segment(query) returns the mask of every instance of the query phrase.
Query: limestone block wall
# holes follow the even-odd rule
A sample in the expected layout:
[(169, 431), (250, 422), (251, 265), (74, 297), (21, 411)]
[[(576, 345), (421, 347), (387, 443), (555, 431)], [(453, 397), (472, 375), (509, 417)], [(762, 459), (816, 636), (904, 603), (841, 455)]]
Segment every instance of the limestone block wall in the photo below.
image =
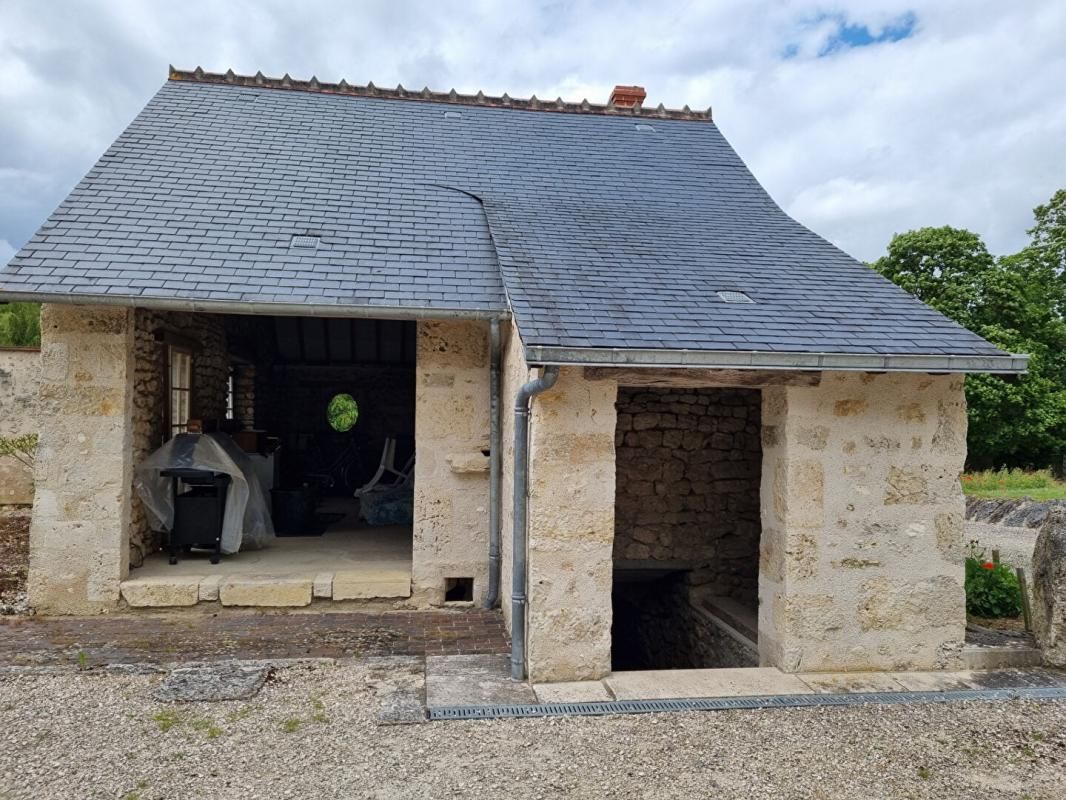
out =
[[(40, 432), (36, 413), (40, 368), (40, 348), (0, 348), (0, 436), (17, 436)], [(0, 457), (0, 505), (27, 505), (33, 502), (33, 476), (31, 470), (13, 457)]]
[(616, 384), (612, 381), (585, 381), (582, 368), (562, 368), (555, 387), (537, 396), (532, 405), (530, 437), (528, 548), (529, 569), (528, 666), (532, 681), (558, 681), (604, 677), (611, 669), (611, 605), (615, 500), (615, 474)]
[(501, 491), (501, 562), (500, 605), (508, 631), (511, 631), (511, 611), (513, 548), (513, 519), (514, 455), (514, 402), (520, 387), (534, 377), (525, 360), (522, 343), (516, 327), (503, 325), (501, 387), (502, 402)]
[(127, 541), (132, 475), (133, 310), (45, 304), (42, 310), (41, 380), (39, 395), (40, 442), (35, 469), (36, 490), (30, 536), (29, 605), (44, 613), (88, 613), (109, 609), (119, 600), (119, 584), (129, 570)]
[(763, 390), (762, 552), (760, 562), (759, 650), (762, 663), (789, 671), (959, 668), (965, 625), (962, 555), (964, 502), (958, 478), (965, 458), (966, 412), (961, 375), (826, 373), (818, 387), (768, 387)]
[(614, 559), (684, 561), (691, 567), (690, 582), (717, 595), (731, 596), (756, 606), (759, 539), (761, 529), (759, 496), (761, 471), (760, 418), (761, 397), (759, 390), (722, 388), (679, 389), (619, 387), (617, 400), (616, 467), (617, 488)]
[[(133, 348), (132, 453), (134, 467), (163, 443), (169, 435), (166, 418), (166, 389), (167, 345), (155, 338), (156, 331), (167, 331), (198, 345), (192, 359), (191, 417), (220, 420), (225, 414), (229, 361), (222, 315), (137, 309), (134, 313)], [(149, 529), (147, 517), (139, 497), (132, 493), (130, 514), (130, 558), (136, 567), (142, 558), (159, 547), (159, 536)]]
[(483, 601), (487, 587), (488, 537), (490, 389), (488, 323), (471, 321), (432, 321), (419, 323), (415, 387), (415, 426), (416, 450), (412, 582), (412, 600), (417, 604), (441, 605), (443, 601), (446, 578), (474, 578), (474, 602)]

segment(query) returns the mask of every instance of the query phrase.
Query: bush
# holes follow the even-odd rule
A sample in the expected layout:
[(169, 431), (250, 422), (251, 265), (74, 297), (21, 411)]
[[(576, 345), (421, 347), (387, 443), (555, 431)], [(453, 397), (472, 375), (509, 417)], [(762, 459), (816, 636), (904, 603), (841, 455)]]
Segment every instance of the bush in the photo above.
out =
[(986, 618), (1016, 618), (1022, 611), (1021, 591), (1017, 577), (1008, 566), (988, 560), (983, 549), (979, 549), (973, 541), (970, 546), (970, 553), (966, 560), (965, 580), (966, 608), (968, 614)]

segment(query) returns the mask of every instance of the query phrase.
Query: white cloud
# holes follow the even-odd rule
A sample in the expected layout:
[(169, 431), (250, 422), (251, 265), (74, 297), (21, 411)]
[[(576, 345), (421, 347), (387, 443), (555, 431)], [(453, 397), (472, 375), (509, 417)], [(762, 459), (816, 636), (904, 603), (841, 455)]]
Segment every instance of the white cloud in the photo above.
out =
[(1021, 247), (1032, 207), (1066, 185), (1066, 161), (1060, 156), (1066, 136), (1066, 5), (1054, 0), (1013, 4), (992, 0), (940, 0), (909, 4), (900, 0), (867, 0), (846, 4), (848, 24), (866, 25), (873, 34), (912, 11), (917, 19), (914, 35), (895, 43), (839, 49), (823, 59), (816, 56), (839, 27), (839, 6), (811, 0), (671, 4), (601, 0), (574, 4), (444, 0), (379, 0), (375, 2), (185, 2), (177, 6), (112, 0), (69, 4), (6, 0), (0, 45), (0, 237), (21, 245), (164, 80), (167, 63), (243, 72), (393, 84), (577, 99), (605, 100), (614, 83), (643, 83), (653, 104), (713, 106), (720, 126), (782, 208), (862, 259), (881, 254), (892, 233), (923, 225), (956, 224), (979, 231), (996, 253)]
[(14, 255), (16, 250), (9, 242), (3, 239), (0, 239), (0, 267), (7, 264)]

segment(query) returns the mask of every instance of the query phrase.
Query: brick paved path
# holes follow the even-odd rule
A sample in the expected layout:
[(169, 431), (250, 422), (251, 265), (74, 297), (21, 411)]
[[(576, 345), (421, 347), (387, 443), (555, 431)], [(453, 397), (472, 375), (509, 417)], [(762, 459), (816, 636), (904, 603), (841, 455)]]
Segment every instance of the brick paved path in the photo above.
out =
[(210, 614), (134, 614), (121, 616), (0, 618), (0, 666), (41, 665), (69, 665), (94, 666), (112, 663), (159, 663), (200, 660), (401, 655), (500, 654), (508, 652), (509, 642), (499, 612), (474, 609), (452, 611), (285, 613), (275, 614), (233, 611)]

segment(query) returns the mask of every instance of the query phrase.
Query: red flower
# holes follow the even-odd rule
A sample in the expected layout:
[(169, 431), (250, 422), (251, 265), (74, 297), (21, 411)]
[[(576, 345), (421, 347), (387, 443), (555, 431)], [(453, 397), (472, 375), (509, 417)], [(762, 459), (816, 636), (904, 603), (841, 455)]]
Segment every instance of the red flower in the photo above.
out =
[(983, 569), (994, 570), (996, 565), (992, 562), (986, 562), (982, 564)]

